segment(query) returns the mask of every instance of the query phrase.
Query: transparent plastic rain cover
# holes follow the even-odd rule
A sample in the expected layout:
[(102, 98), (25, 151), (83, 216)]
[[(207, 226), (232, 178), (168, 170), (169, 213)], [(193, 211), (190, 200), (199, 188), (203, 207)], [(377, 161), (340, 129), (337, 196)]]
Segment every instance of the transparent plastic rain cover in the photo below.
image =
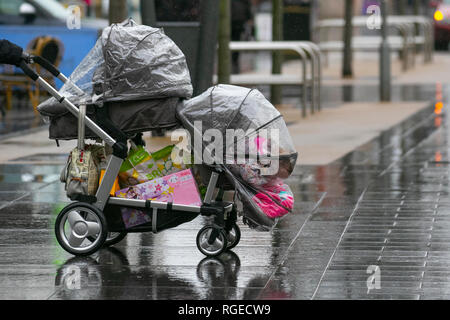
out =
[[(172, 40), (164, 34), (164, 30), (136, 24), (133, 20), (129, 19), (119, 24), (114, 24), (104, 29), (101, 36), (97, 41), (95, 45), (74, 71), (69, 78), (74, 83), (83, 91), (80, 91), (69, 82), (62, 87), (60, 92), (74, 104), (119, 101), (141, 100), (171, 97), (190, 98), (193, 92), (189, 71), (184, 54)], [(42, 108), (59, 103), (53, 97), (42, 103)]]
[[(268, 231), (274, 226), (280, 217), (288, 213), (293, 209), (294, 199), (291, 191), (284, 181), (293, 171), (297, 158), (297, 153), (285, 123), (280, 113), (258, 90), (229, 85), (218, 85), (209, 89), (202, 94), (179, 104), (177, 108), (177, 116), (189, 133), (191, 138), (194, 154), (202, 156), (202, 161), (209, 165), (220, 166), (224, 171), (237, 192), (237, 199), (241, 204), (241, 209), (245, 222), (252, 228), (263, 231)], [(196, 143), (196, 139), (200, 139), (201, 143)], [(216, 139), (220, 139), (218, 145)]]

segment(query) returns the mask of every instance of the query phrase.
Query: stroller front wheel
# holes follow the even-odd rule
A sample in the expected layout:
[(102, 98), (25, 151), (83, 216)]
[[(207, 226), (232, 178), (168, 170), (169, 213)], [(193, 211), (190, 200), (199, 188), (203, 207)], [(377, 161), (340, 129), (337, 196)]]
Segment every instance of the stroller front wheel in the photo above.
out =
[(233, 225), (230, 231), (227, 232), (227, 242), (228, 244), (227, 249), (229, 250), (237, 246), (240, 240), (241, 236), (241, 232), (239, 227), (237, 224), (233, 224)]
[(79, 256), (84, 256), (89, 255), (95, 252), (103, 246), (107, 238), (108, 232), (106, 219), (101, 211), (94, 206), (87, 203), (77, 202), (69, 205), (62, 209), (55, 222), (55, 231), (56, 239), (63, 249), (72, 254)]
[(208, 257), (217, 256), (219, 255), (227, 249), (227, 236), (224, 230), (216, 226), (205, 226), (197, 233), (196, 243), (199, 250), (201, 252)]

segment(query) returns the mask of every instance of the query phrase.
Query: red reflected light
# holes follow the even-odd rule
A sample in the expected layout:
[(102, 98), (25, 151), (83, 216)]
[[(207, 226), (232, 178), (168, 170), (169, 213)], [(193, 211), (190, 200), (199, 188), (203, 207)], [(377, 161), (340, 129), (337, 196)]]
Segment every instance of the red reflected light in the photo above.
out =
[(437, 127), (437, 128), (441, 126), (442, 122), (442, 117), (440, 116), (438, 117), (436, 117), (435, 120), (435, 127)]
[(435, 156), (435, 162), (441, 162), (442, 158), (442, 156), (440, 152), (438, 151), (436, 151)]
[(436, 84), (436, 101), (441, 101), (443, 100), (442, 93), (442, 83), (438, 82)]
[(444, 107), (443, 102), (437, 102), (435, 105), (435, 114), (441, 114), (442, 112), (443, 107), (443, 105)]

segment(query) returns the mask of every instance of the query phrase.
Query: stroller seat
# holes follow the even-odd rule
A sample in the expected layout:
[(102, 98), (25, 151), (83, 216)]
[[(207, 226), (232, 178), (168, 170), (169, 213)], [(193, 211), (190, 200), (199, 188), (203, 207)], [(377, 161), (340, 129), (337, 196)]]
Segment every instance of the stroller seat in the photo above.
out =
[[(176, 117), (176, 107), (180, 100), (176, 97), (174, 98), (154, 99), (130, 101), (125, 101), (107, 102), (103, 106), (99, 107), (93, 104), (87, 105), (86, 114), (95, 122), (101, 126), (106, 114), (116, 128), (129, 135), (149, 131), (164, 129), (174, 129), (180, 125)], [(62, 104), (54, 103), (50, 99), (39, 105), (38, 110), (42, 116), (48, 117), (50, 121), (49, 134), (50, 139), (66, 140), (77, 139), (77, 119)], [(86, 138), (96, 138), (96, 135), (88, 128), (86, 128)], [(105, 110), (98, 110), (101, 108), (105, 108)]]

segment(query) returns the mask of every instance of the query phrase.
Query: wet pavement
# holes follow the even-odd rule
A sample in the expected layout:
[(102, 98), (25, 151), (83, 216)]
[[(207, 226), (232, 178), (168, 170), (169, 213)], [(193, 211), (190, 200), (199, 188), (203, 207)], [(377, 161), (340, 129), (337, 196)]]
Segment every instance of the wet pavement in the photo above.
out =
[[(353, 85), (324, 85), (321, 89), (321, 108), (335, 108), (340, 106), (344, 103), (351, 102), (379, 102), (379, 88), (377, 84), (363, 84)], [(433, 84), (400, 84), (391, 86), (391, 102), (418, 101), (431, 101), (435, 98), (436, 86)], [(282, 90), (283, 98), (283, 103), (290, 104), (299, 107), (298, 105), (300, 102), (298, 86), (283, 86)], [(270, 96), (270, 86), (257, 86), (266, 96)]]
[(19, 134), (21, 135), (27, 132), (30, 133), (34, 131), (39, 130), (45, 125), (41, 117), (34, 112), (31, 106), (20, 106), (20, 104), (14, 104), (14, 109), (8, 110), (2, 110), (3, 106), (4, 105), (0, 105), (0, 139), (10, 138)]
[[(14, 108), (11, 110), (6, 110), (3, 106), (4, 103), (0, 101), (0, 139), (4, 139), (38, 130), (46, 125), (42, 118), (34, 112), (32, 108), (24, 98), (14, 98)], [(335, 108), (347, 102), (378, 102), (378, 86), (373, 84), (368, 84), (364, 85), (338, 85), (332, 86), (328, 85), (324, 85), (321, 92), (322, 108)], [(435, 98), (435, 85), (413, 84), (405, 84), (403, 85), (393, 85), (392, 90), (392, 101), (429, 101)], [(291, 104), (298, 108), (300, 103), (298, 86), (284, 86), (283, 91), (284, 103)], [(258, 87), (266, 96), (270, 96), (270, 89), (267, 85)]]
[[(450, 206), (449, 186), (450, 164), (450, 120), (445, 113), (437, 114), (433, 105), (337, 161), (325, 166), (298, 166), (288, 182), (295, 194), (295, 211), (281, 221), (271, 233), (262, 233), (251, 230), (241, 224), (242, 240), (235, 249), (216, 258), (206, 258), (196, 249), (195, 238), (204, 221), (202, 217), (160, 234), (131, 234), (119, 244), (89, 257), (75, 258), (60, 248), (54, 236), (53, 227), (58, 212), (67, 202), (63, 187), (59, 182), (59, 174), (65, 159), (51, 154), (38, 154), (18, 161), (36, 161), (35, 165), (10, 162), (0, 166), (0, 299), (450, 299)], [(369, 283), (369, 271), (378, 270), (379, 277)], [(436, 96), (436, 87), (429, 89), (430, 98)]]

